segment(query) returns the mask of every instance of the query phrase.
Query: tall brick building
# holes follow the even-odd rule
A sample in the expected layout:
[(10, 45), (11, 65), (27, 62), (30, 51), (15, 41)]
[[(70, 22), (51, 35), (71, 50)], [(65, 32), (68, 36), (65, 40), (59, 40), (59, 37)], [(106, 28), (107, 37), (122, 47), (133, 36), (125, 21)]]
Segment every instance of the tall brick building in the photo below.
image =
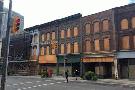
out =
[(99, 77), (104, 78), (112, 78), (116, 76), (120, 78), (135, 78), (135, 74), (134, 70), (135, 66), (135, 60), (134, 62), (135, 57), (135, 53), (134, 49), (135, 45), (135, 30), (134, 32), (135, 24), (135, 4), (130, 4), (124, 6), (113, 8), (112, 9), (101, 12), (94, 14), (82, 17), (82, 15), (81, 14), (77, 14), (50, 22), (35, 26), (25, 29), (25, 30), (30, 32), (33, 34), (33, 38), (31, 48), (31, 60), (36, 61), (35, 67), (37, 71), (35, 72), (39, 72), (46, 69), (49, 70), (53, 71), (54, 74), (63, 74), (64, 70), (64, 62), (66, 62), (66, 69), (68, 69), (70, 73), (70, 75), (74, 76), (75, 69), (76, 70), (78, 70), (78, 75), (82, 75), (87, 71), (92, 71), (96, 73)]

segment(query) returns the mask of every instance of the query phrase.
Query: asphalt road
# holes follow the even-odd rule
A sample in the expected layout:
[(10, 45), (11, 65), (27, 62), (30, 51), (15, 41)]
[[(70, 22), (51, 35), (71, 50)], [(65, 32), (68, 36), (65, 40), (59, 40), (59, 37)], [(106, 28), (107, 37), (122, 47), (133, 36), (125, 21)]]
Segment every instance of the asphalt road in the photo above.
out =
[(74, 80), (75, 81), (71, 80), (73, 81), (69, 81), (69, 83), (67, 83), (63, 80), (59, 80), (45, 79), (33, 77), (13, 77), (9, 76), (11, 77), (7, 77), (6, 90), (135, 90), (134, 88), (130, 88), (126, 87), (118, 86), (105, 85), (93, 84), (89, 82), (82, 82)]

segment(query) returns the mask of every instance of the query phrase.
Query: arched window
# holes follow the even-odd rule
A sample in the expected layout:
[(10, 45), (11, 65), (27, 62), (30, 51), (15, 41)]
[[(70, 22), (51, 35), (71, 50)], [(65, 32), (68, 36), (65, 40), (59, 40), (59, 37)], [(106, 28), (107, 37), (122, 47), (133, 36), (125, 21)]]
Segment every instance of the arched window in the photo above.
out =
[(74, 53), (78, 53), (79, 51), (79, 49), (78, 42), (74, 42)]
[(67, 53), (71, 53), (71, 44), (69, 42), (67, 45)]
[(135, 28), (135, 17), (133, 17), (131, 23), (132, 21), (132, 28)]
[(47, 40), (50, 40), (50, 33), (47, 33)]
[(56, 54), (55, 53), (55, 48), (52, 48), (52, 55)]
[(91, 45), (90, 40), (86, 40), (85, 43), (85, 52), (90, 52), (91, 50)]
[(36, 33), (34, 36), (34, 43), (37, 43), (38, 41), (38, 35)]
[(104, 38), (104, 50), (108, 50), (106, 51), (110, 50), (110, 45), (109, 38)]
[(85, 30), (86, 34), (90, 34), (91, 30), (90, 32), (91, 28), (91, 27), (89, 23), (85, 25)]
[(46, 48), (46, 55), (49, 55), (50, 54), (50, 50), (48, 49), (50, 49), (48, 45)]
[(41, 36), (41, 40), (44, 41), (45, 39), (45, 37), (43, 33)]
[(40, 53), (42, 55), (46, 54), (43, 52), (45, 51), (43, 46), (42, 48), (41, 46)]
[(61, 44), (61, 54), (64, 54), (64, 44)]
[(95, 51), (100, 51), (100, 44), (98, 39), (94, 41), (95, 45)]
[(74, 27), (74, 36), (78, 36), (78, 28), (76, 27)]
[(126, 19), (122, 19), (121, 22), (121, 30), (129, 29), (128, 28), (128, 20)]
[(67, 37), (70, 37), (71, 35), (70, 30), (71, 32), (70, 28), (68, 28), (67, 33)]
[(130, 48), (129, 43), (129, 36), (123, 36), (122, 39), (122, 49), (129, 49)]
[(65, 38), (64, 37), (65, 33), (64, 35), (64, 30), (61, 30), (61, 38)]
[(103, 20), (103, 31), (108, 31), (109, 29), (109, 21), (107, 20)]
[(55, 32), (52, 32), (52, 40), (55, 40)]
[(94, 32), (99, 32), (99, 22), (95, 22), (94, 25)]

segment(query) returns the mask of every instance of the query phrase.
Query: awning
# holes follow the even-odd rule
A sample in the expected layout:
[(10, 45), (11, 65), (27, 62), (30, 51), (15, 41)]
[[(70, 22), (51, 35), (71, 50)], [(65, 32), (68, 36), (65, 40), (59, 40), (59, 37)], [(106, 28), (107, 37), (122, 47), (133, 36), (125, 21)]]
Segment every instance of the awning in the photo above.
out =
[(47, 63), (57, 63), (57, 59), (56, 55), (46, 55), (42, 56), (39, 56), (39, 62), (40, 64)]
[(86, 57), (81, 60), (84, 62), (113, 62), (114, 60), (114, 58), (112, 57)]

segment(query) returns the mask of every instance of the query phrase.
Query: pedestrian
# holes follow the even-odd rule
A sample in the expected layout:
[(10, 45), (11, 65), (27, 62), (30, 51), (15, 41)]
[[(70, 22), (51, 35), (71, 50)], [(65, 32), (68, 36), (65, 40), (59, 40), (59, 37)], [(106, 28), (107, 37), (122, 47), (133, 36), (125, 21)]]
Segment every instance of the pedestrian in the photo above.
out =
[(65, 73), (65, 75), (67, 83), (68, 83), (68, 69)]
[(78, 72), (77, 68), (75, 71), (75, 76), (77, 81)]

